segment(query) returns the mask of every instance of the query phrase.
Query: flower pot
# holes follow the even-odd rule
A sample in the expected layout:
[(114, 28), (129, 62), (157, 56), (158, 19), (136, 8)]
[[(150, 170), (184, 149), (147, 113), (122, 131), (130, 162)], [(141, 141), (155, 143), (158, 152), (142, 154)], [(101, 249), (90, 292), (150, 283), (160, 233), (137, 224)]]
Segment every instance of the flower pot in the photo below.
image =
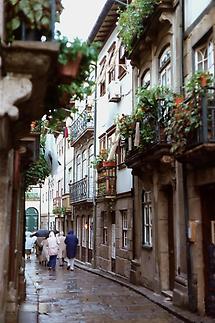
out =
[(207, 85), (207, 77), (203, 75), (200, 76), (200, 81), (201, 87), (206, 87)]
[(103, 167), (115, 167), (116, 164), (115, 161), (103, 161)]
[(59, 64), (59, 68), (58, 69), (59, 73), (59, 77), (62, 83), (69, 84), (76, 78), (78, 74), (81, 61), (82, 57), (82, 55), (83, 54), (79, 53), (74, 61), (72, 60), (68, 61), (65, 65), (61, 64)]

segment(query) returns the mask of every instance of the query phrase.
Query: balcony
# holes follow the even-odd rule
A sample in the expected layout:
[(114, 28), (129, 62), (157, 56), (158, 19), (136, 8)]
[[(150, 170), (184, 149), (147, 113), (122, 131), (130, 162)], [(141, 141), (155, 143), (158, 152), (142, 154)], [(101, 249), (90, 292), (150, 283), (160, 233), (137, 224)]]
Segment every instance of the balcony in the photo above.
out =
[(178, 160), (184, 163), (190, 163), (195, 166), (201, 166), (205, 165), (214, 164), (215, 156), (215, 88), (213, 87), (208, 89), (208, 90), (205, 94), (201, 96), (201, 99), (199, 104), (200, 118), (200, 126), (191, 133), (189, 134), (184, 152), (177, 157)]
[(62, 207), (64, 208), (65, 212), (71, 212), (70, 196), (69, 194), (64, 194), (62, 197)]
[(70, 134), (70, 138), (71, 146), (75, 146), (80, 140), (85, 140), (91, 137), (93, 133), (94, 127), (94, 123), (92, 115), (92, 112), (89, 112), (86, 108), (82, 113), (74, 122), (71, 127)]
[[(42, 33), (39, 38), (31, 37), (31, 40), (27, 36), (27, 30), (23, 23), (16, 30), (8, 29), (13, 18), (21, 20), (21, 13), (18, 18), (13, 11), (13, 6), (7, 2), (7, 5), (12, 6), (10, 11), (7, 10), (3, 11), (5, 24), (0, 30), (2, 42), (1, 48), (2, 66), (2, 75), (4, 76), (1, 81), (4, 92), (3, 100), (6, 107), (5, 102), (9, 101), (14, 104), (15, 108), (9, 106), (7, 111), (1, 111), (1, 115), (9, 116), (11, 120), (10, 127), (10, 145), (16, 144), (15, 140), (25, 137), (29, 134), (31, 121), (39, 119), (47, 112), (53, 100), (53, 93), (57, 93), (57, 70), (59, 45), (54, 39), (54, 24), (56, 17), (54, 13), (56, 9), (54, 0), (50, 1), (50, 24), (44, 33)], [(8, 46), (7, 42), (11, 36), (12, 32), (14, 40)], [(45, 35), (47, 41), (41, 42), (41, 36)], [(36, 31), (32, 29), (30, 34), (36, 34)], [(0, 7), (3, 7), (3, 1), (0, 0)]]
[(62, 198), (60, 197), (56, 197), (54, 198), (53, 199), (53, 208), (61, 208), (62, 206)]
[(116, 169), (115, 165), (109, 165), (111, 166), (106, 165), (108, 166), (103, 166), (96, 171), (98, 171), (97, 188), (97, 198), (111, 199), (116, 197)]
[[(164, 132), (164, 129), (159, 122), (156, 122), (152, 135), (150, 142), (143, 144), (141, 144), (137, 147), (134, 146), (134, 140), (135, 142), (134, 136), (130, 137), (126, 142), (126, 155), (125, 164), (130, 168), (142, 168), (145, 166), (150, 164), (150, 167), (156, 167), (162, 162), (167, 163), (172, 160), (170, 150), (171, 146)], [(145, 126), (140, 124), (140, 129)]]
[(70, 200), (71, 204), (73, 204), (81, 202), (92, 202), (93, 192), (92, 181), (89, 181), (89, 177), (87, 176), (84, 177), (84, 178), (78, 181), (71, 184), (70, 185)]

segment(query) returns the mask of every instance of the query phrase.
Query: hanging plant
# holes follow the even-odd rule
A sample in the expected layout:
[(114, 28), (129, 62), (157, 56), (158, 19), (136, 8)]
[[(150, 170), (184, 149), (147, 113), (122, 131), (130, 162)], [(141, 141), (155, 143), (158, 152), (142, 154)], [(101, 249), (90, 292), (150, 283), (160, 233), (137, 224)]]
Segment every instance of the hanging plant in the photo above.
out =
[(40, 144), (41, 148), (40, 149), (40, 155), (38, 160), (32, 163), (28, 169), (26, 170), (25, 177), (25, 185), (26, 189), (27, 189), (29, 185), (37, 185), (39, 182), (44, 181), (46, 180), (44, 179), (50, 175), (50, 169), (44, 156), (44, 137)]
[[(95, 83), (92, 79), (92, 69), (96, 62), (98, 55), (98, 49), (100, 45), (97, 43), (88, 44), (87, 42), (83, 41), (76, 37), (71, 43), (66, 36), (63, 36), (58, 32), (57, 38), (60, 45), (59, 52), (58, 60), (59, 64), (59, 87), (60, 93), (65, 93), (69, 94), (72, 100), (81, 100), (87, 95), (91, 95)], [(67, 67), (74, 67), (71, 74), (64, 73)]]
[(150, 16), (153, 12), (156, 4), (157, 4), (161, 1), (155, 0), (133, 0), (127, 7), (125, 11), (119, 10), (118, 26), (119, 30), (119, 36), (128, 54), (132, 52), (132, 45), (135, 38), (139, 38), (142, 33), (144, 29), (144, 20)]

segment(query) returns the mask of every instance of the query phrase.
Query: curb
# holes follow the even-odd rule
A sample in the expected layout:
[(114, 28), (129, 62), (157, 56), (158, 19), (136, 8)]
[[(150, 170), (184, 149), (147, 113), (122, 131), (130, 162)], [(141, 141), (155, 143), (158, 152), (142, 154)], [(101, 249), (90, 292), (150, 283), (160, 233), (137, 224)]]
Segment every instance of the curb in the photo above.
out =
[(178, 307), (175, 306), (171, 303), (166, 303), (165, 299), (166, 298), (159, 294), (156, 294), (145, 287), (133, 285), (133, 284), (127, 281), (116, 274), (110, 272), (106, 272), (98, 269), (94, 269), (88, 266), (84, 263), (76, 259), (75, 262), (76, 267), (80, 269), (84, 270), (113, 281), (134, 291), (139, 294), (143, 296), (152, 302), (166, 310), (173, 315), (187, 323), (213, 323), (215, 322), (213, 318), (200, 317), (199, 315), (183, 310)]

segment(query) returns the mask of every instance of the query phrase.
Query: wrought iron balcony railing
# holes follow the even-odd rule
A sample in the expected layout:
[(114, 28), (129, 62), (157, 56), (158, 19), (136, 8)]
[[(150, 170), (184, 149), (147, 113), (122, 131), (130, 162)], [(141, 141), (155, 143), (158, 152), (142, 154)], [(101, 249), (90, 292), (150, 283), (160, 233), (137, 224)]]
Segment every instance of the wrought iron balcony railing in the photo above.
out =
[(93, 196), (92, 184), (89, 177), (87, 176), (84, 177), (84, 178), (78, 181), (71, 184), (70, 185), (70, 202), (73, 203), (80, 202), (86, 200), (91, 200)]
[(97, 189), (97, 197), (110, 198), (112, 198), (116, 196), (116, 167), (114, 166), (105, 166), (107, 167), (102, 167), (102, 168), (98, 170)]
[(215, 143), (215, 87), (208, 88), (208, 91), (201, 96), (200, 105), (200, 126), (190, 140), (188, 140), (188, 146), (187, 148), (194, 146), (201, 145), (199, 144)]
[(74, 122), (71, 127), (70, 136), (71, 141), (71, 145), (72, 145), (78, 141), (80, 139), (86, 134), (93, 131), (94, 126), (94, 122), (92, 117), (92, 113), (87, 111), (86, 108), (82, 113)]

